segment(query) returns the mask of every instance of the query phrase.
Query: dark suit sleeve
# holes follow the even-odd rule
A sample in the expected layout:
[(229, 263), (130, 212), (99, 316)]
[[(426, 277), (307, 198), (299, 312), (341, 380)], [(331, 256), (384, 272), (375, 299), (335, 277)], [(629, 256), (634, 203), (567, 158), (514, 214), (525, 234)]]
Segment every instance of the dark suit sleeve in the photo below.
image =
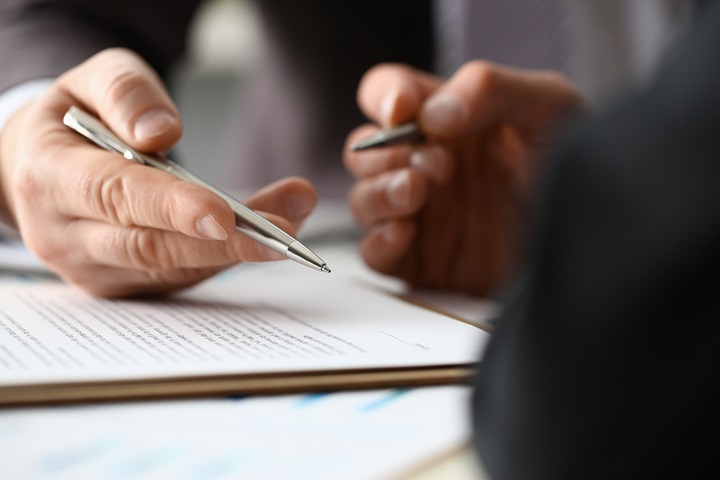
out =
[(676, 53), (650, 88), (576, 131), (551, 161), (541, 197), (531, 252), (528, 279), (500, 319), (482, 363), (474, 399), (477, 449), (493, 479), (574, 479), (704, 478), (717, 477), (718, 409), (720, 402), (720, 165), (720, 56), (720, 11), (715, 5), (698, 29)]
[(155, 67), (161, 74), (165, 74), (183, 52), (188, 26), (198, 2), (183, 0), (127, 0), (123, 1), (97, 0), (0, 0), (0, 92), (24, 81), (37, 78), (51, 78), (80, 63), (98, 51), (110, 47), (127, 47), (139, 53)]

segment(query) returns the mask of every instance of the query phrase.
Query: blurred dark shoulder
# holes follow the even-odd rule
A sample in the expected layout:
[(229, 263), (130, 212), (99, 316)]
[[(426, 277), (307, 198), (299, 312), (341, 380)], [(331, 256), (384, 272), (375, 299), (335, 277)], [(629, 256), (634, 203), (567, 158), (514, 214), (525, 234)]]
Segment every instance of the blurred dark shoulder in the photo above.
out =
[(716, 130), (720, 122), (720, 4), (712, 1), (705, 6), (692, 31), (677, 45), (649, 84), (575, 129), (552, 156), (539, 189), (526, 280), (499, 318), (481, 366), (474, 403), (477, 450), (494, 480), (530, 478), (534, 479), (700, 477), (718, 469), (714, 440), (720, 427), (716, 410), (720, 397), (720, 359), (716, 352), (720, 339), (720, 137)]

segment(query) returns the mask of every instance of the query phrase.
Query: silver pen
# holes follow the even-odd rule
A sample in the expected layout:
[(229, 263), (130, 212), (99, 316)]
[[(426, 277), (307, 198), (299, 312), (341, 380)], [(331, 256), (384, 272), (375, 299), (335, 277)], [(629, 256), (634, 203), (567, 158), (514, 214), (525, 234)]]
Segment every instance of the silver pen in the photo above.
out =
[(419, 127), (416, 122), (410, 122), (394, 127), (381, 130), (374, 134), (350, 146), (350, 150), (354, 152), (382, 146), (391, 145), (404, 142), (408, 142), (421, 139), (423, 135)]
[(140, 153), (128, 146), (106, 127), (100, 120), (72, 105), (64, 116), (63, 123), (70, 128), (107, 150), (121, 154), (125, 158), (169, 173), (182, 180), (200, 185), (214, 192), (228, 202), (234, 212), (236, 221), (236, 229), (259, 243), (279, 253), (296, 262), (322, 272), (331, 272), (322, 259), (300, 242), (228, 194), (204, 181), (169, 159), (154, 155)]

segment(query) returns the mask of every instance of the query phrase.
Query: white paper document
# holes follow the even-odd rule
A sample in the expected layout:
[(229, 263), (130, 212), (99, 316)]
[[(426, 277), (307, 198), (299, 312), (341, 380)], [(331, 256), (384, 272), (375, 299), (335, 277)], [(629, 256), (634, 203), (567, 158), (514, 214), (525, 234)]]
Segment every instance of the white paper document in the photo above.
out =
[(363, 286), (311, 272), (307, 280), (268, 278), (252, 281), (213, 282), (166, 300), (119, 301), (92, 298), (72, 287), (61, 284), (4, 284), (0, 290), (0, 396), (2, 387), (51, 383), (149, 379), (219, 375), (255, 375), (279, 373), (409, 368), (468, 365), (476, 362), (489, 335), (476, 327), (401, 301)]
[[(224, 480), (230, 479), (257, 480), (401, 480), (466, 446), (471, 438), (470, 387), (462, 385), (413, 388), (378, 388), (350, 391), (357, 384), (340, 382), (337, 388), (318, 387), (313, 381), (335, 371), (338, 378), (388, 372), (381, 384), (389, 386), (402, 379), (397, 372), (420, 371), (416, 379), (401, 384), (422, 386), (426, 372), (472, 370), (481, 357), (490, 334), (473, 326), (395, 298), (408, 293), (402, 282), (370, 272), (357, 256), (355, 245), (324, 245), (317, 249), (334, 271), (328, 276), (289, 262), (240, 266), (221, 273), (199, 286), (165, 300), (105, 300), (92, 298), (59, 280), (8, 274), (0, 277), (0, 480)], [(463, 302), (431, 292), (425, 303), (482, 325), (489, 314), (478, 299)], [(298, 378), (311, 380), (287, 391), (303, 393), (265, 396), (221, 383), (235, 378), (274, 379), (279, 393)], [(5, 401), (19, 392), (32, 394), (29, 400)], [(370, 376), (363, 388), (372, 387), (380, 376)], [(55, 401), (81, 401), (72, 405), (51, 405)], [(198, 388), (198, 380), (208, 379), (208, 388)], [(154, 397), (154, 401), (118, 401)], [(91, 388), (72, 394), (79, 385)], [(195, 398), (174, 399), (187, 393)], [(29, 403), (34, 406), (7, 406)]]

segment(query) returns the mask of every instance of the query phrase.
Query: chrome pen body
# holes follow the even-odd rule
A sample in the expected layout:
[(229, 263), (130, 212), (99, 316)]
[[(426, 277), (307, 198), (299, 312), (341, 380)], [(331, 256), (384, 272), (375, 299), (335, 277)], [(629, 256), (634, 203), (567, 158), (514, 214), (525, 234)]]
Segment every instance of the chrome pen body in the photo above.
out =
[(217, 194), (229, 204), (235, 214), (236, 229), (245, 235), (276, 252), (298, 263), (319, 271), (331, 272), (326, 263), (306, 246), (225, 192), (201, 179), (171, 160), (155, 155), (140, 153), (128, 146), (93, 116), (73, 106), (66, 113), (63, 119), (64, 124), (106, 150), (118, 153), (127, 159), (164, 171), (182, 180), (203, 186)]
[(356, 143), (350, 146), (350, 151), (355, 152), (380, 147), (419, 140), (423, 138), (423, 134), (416, 122), (412, 121), (397, 126), (381, 130), (370, 136), (360, 140)]

